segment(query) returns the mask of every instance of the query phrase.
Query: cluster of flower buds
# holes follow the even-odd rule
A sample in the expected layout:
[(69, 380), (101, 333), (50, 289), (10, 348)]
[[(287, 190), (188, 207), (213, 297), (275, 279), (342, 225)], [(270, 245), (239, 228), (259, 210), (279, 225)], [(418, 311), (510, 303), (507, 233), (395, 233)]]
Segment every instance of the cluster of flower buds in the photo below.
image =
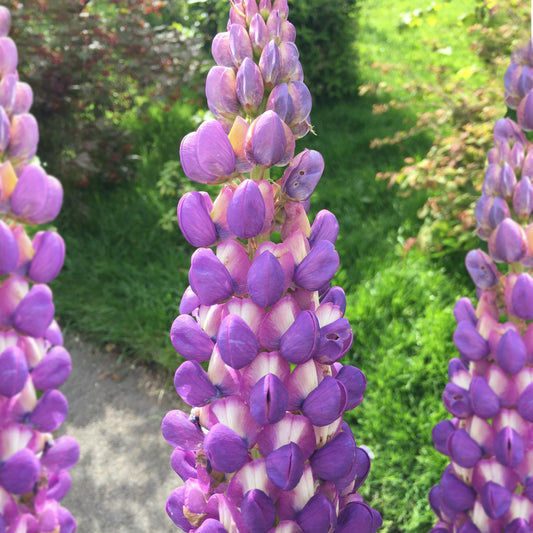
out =
[(527, 131), (533, 130), (533, 96), (532, 92), (533, 86), (533, 46), (531, 42), (525, 47), (520, 48), (513, 52), (511, 56), (511, 63), (506, 72), (504, 78), (505, 92), (505, 102), (511, 109), (515, 109), (517, 114), (517, 120), (520, 127)]
[[(432, 531), (438, 533), (531, 533), (533, 528), (533, 340), (533, 224), (531, 219), (533, 211), (533, 147), (518, 124), (508, 118), (497, 120), (494, 130), (494, 146), (488, 154), (488, 165), (480, 199), (476, 207), (477, 231), (479, 236), (488, 243), (488, 254), (480, 249), (470, 251), (466, 257), (466, 267), (478, 291), (478, 303), (476, 309), (468, 298), (461, 298), (453, 311), (458, 324), (453, 339), (461, 357), (452, 359), (449, 364), (449, 380), (443, 394), (444, 405), (454, 418), (438, 423), (432, 431), (436, 450), (450, 457), (451, 463), (445, 470), (440, 483), (430, 491), (430, 503), (440, 519)], [(529, 46), (525, 51), (513, 55), (513, 62), (505, 77), (508, 104), (523, 106), (525, 85), (533, 67), (531, 50)], [(529, 58), (529, 65), (517, 65), (517, 58)]]
[(1, 156), (0, 173), (0, 530), (16, 533), (67, 533), (75, 531), (76, 525), (72, 515), (58, 503), (70, 489), (70, 477), (67, 470), (77, 462), (79, 451), (77, 442), (67, 435), (56, 439), (50, 433), (57, 430), (67, 415), (68, 405), (64, 396), (57, 389), (67, 378), (71, 369), (71, 358), (63, 346), (62, 334), (54, 318), (54, 307), (51, 290), (46, 284), (56, 277), (63, 265), (65, 250), (64, 240), (54, 231), (29, 231), (36, 225), (49, 222), (55, 218), (62, 204), (63, 192), (58, 180), (50, 176), (39, 166), (30, 162), (36, 153), (38, 138), (37, 122), (29, 112), (33, 98), (31, 88), (17, 78), (17, 47), (8, 36), (11, 19), (8, 9), (0, 5), (0, 152)]
[[(177, 210), (179, 225), (187, 241), (198, 249), (192, 254), (188, 286), (180, 303), (180, 314), (171, 327), (171, 340), (177, 352), (187, 360), (175, 371), (174, 386), (184, 402), (192, 407), (190, 415), (178, 410), (167, 413), (162, 424), (163, 437), (175, 448), (170, 463), (185, 484), (172, 492), (167, 503), (168, 516), (184, 531), (210, 533), (374, 533), (381, 524), (381, 515), (364, 503), (357, 492), (370, 470), (370, 457), (364, 447), (357, 446), (351, 430), (343, 420), (343, 413), (361, 404), (367, 383), (361, 370), (338, 362), (351, 346), (354, 335), (344, 314), (347, 302), (342, 288), (329, 286), (340, 262), (334, 246), (340, 228), (333, 213), (319, 211), (311, 226), (307, 214), (310, 197), (324, 170), (324, 160), (318, 152), (306, 149), (294, 157), (295, 140), (310, 131), (311, 96), (304, 83), (286, 0), (232, 1), (228, 31), (215, 36), (212, 49), (217, 65), (209, 72), (206, 85), (208, 103), (217, 120), (209, 120), (183, 139), (180, 150), (182, 167), (189, 178), (202, 183), (223, 185), (214, 203), (206, 192), (189, 192), (180, 199)], [(286, 167), (279, 180), (270, 175), (273, 165)]]

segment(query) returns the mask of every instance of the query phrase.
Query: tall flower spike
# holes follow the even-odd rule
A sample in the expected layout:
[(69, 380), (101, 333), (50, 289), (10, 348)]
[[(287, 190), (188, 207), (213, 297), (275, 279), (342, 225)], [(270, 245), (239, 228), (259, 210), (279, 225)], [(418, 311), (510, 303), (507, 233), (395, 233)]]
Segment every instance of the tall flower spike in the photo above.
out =
[[(357, 491), (369, 473), (370, 457), (363, 448), (357, 446), (349, 426), (341, 420), (344, 413), (362, 403), (367, 381), (360, 369), (337, 362), (350, 348), (354, 335), (345, 317), (346, 297), (341, 287), (329, 287), (340, 261), (335, 246), (340, 227), (333, 213), (321, 210), (311, 226), (307, 216), (309, 199), (322, 176), (325, 161), (317, 151), (305, 149), (295, 156), (295, 140), (310, 131), (311, 96), (303, 80), (286, 0), (232, 0), (228, 30), (214, 37), (212, 51), (216, 64), (208, 73), (206, 84), (207, 103), (217, 120), (207, 121), (183, 139), (180, 150), (182, 167), (191, 180), (222, 187), (214, 202), (206, 192), (188, 192), (180, 199), (177, 210), (179, 225), (186, 240), (198, 249), (192, 254), (189, 283), (170, 333), (172, 345), (186, 361), (176, 371), (174, 385), (181, 398), (192, 407), (190, 414), (172, 410), (162, 421), (163, 436), (174, 449), (170, 464), (185, 483), (167, 499), (167, 513), (182, 531), (202, 533), (374, 533), (381, 524), (381, 515), (363, 503)], [(486, 283), (497, 283), (498, 277), (481, 257), (472, 263)], [(519, 440), (507, 433), (501, 437), (503, 447), (509, 441), (519, 455)], [(271, 178), (271, 166), (287, 167), (278, 180)], [(508, 358), (508, 348), (514, 346), (514, 337), (501, 348), (503, 358)], [(475, 358), (479, 349), (474, 335), (469, 353)], [(280, 233), (282, 242), (273, 242), (273, 233)], [(15, 359), (16, 354), (6, 354), (6, 360)], [(466, 345), (472, 334), (466, 331)], [(508, 362), (514, 369), (520, 362)]]
[(65, 250), (63, 239), (53, 231), (32, 231), (33, 240), (27, 235), (26, 226), (50, 222), (56, 217), (62, 204), (63, 194), (61, 183), (32, 161), (37, 149), (38, 129), (36, 120), (29, 112), (33, 98), (30, 86), (17, 80), (17, 48), (8, 36), (11, 18), (8, 10), (0, 5), (0, 150), (3, 162), (0, 168), (0, 410), (0, 498), (3, 502), (0, 511), (0, 531), (75, 532), (76, 524), (72, 516), (60, 503), (70, 487), (69, 469), (78, 461), (79, 447), (73, 438), (66, 436), (55, 439), (51, 432), (56, 431), (68, 414), (67, 399), (57, 389), (67, 379), (71, 369), (70, 355), (62, 345), (62, 335), (54, 319), (54, 307), (51, 291), (47, 285), (57, 276), (63, 265)]
[(435, 448), (451, 460), (438, 485), (430, 491), (429, 501), (438, 518), (432, 533), (490, 533), (531, 532), (533, 527), (533, 466), (531, 451), (533, 443), (530, 425), (533, 420), (532, 322), (533, 318), (533, 280), (530, 273), (533, 265), (531, 162), (532, 146), (521, 129), (533, 130), (532, 95), (533, 50), (530, 43), (527, 47), (514, 53), (504, 79), (506, 104), (517, 110), (518, 125), (509, 118), (497, 120), (494, 129), (494, 147), (490, 150), (482, 195), (476, 206), (477, 233), (488, 245), (489, 254), (479, 250), (470, 251), (466, 257), (466, 267), (478, 291), (477, 309), (467, 298), (460, 299), (454, 310), (457, 326), (453, 338), (461, 359), (451, 359), (449, 366), (449, 379), (443, 395), (444, 405), (454, 418), (437, 423), (432, 434)]

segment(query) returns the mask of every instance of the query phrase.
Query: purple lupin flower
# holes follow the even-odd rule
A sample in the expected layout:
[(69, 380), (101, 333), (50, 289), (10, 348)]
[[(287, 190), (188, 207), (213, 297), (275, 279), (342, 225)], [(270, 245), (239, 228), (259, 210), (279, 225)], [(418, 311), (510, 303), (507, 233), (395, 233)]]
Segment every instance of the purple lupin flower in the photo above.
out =
[(497, 120), (494, 129), (494, 147), (490, 150), (482, 195), (476, 206), (477, 233), (488, 245), (488, 254), (480, 250), (470, 251), (466, 257), (466, 267), (478, 291), (477, 308), (466, 298), (459, 299), (454, 311), (457, 324), (453, 339), (461, 357), (450, 360), (448, 372), (450, 381), (443, 392), (444, 405), (454, 418), (436, 424), (432, 434), (435, 448), (450, 459), (439, 484), (432, 488), (428, 499), (438, 518), (432, 533), (494, 533), (531, 532), (533, 527), (533, 442), (531, 430), (533, 419), (533, 384), (532, 357), (533, 281), (530, 271), (533, 265), (531, 162), (532, 145), (521, 130), (533, 130), (533, 50), (530, 43), (527, 47), (514, 53), (504, 79), (507, 106), (517, 109), (517, 123), (508, 118)]
[[(228, 30), (216, 36), (211, 47), (216, 65), (209, 72), (206, 83), (207, 104), (217, 120), (206, 122), (182, 140), (180, 155), (185, 174), (194, 181), (223, 186), (214, 202), (206, 193), (188, 192), (178, 203), (179, 225), (187, 241), (198, 248), (192, 256), (189, 283), (170, 333), (173, 346), (186, 360), (176, 371), (174, 383), (179, 396), (192, 408), (189, 415), (178, 410), (167, 413), (161, 426), (164, 437), (174, 449), (170, 463), (185, 484), (170, 495), (166, 510), (173, 522), (184, 531), (203, 533), (374, 533), (382, 523), (380, 515), (364, 503), (357, 492), (369, 473), (370, 455), (358, 446), (342, 414), (362, 403), (367, 381), (361, 370), (338, 362), (352, 345), (353, 333), (345, 316), (346, 298), (342, 288), (329, 286), (340, 264), (335, 244), (340, 227), (333, 213), (320, 211), (311, 227), (305, 208), (325, 168), (320, 153), (306, 149), (294, 156), (295, 141), (310, 131), (311, 95), (304, 83), (286, 0), (232, 0)], [(280, 179), (270, 178), (272, 166), (287, 167)], [(280, 232), (282, 242), (273, 242), (272, 234)], [(514, 434), (501, 436), (503, 446)], [(483, 271), (482, 258), (474, 264)]]
[(33, 99), (31, 88), (18, 80), (16, 45), (7, 37), (11, 19), (9, 11), (0, 5), (0, 150), (3, 154), (0, 172), (0, 463), (0, 531), (49, 531), (74, 532), (77, 526), (70, 513), (59, 503), (71, 487), (68, 471), (79, 459), (79, 446), (73, 438), (66, 436), (55, 439), (51, 433), (60, 427), (68, 412), (67, 399), (56, 389), (67, 379), (71, 369), (71, 357), (62, 345), (62, 336), (54, 318), (54, 307), (51, 290), (46, 284), (52, 281), (62, 268), (65, 252), (64, 240), (54, 231), (31, 232), (33, 240), (27, 235), (26, 226), (50, 222), (56, 217), (62, 204), (63, 194), (61, 183), (32, 161), (37, 149), (38, 127), (35, 118), (29, 112)]

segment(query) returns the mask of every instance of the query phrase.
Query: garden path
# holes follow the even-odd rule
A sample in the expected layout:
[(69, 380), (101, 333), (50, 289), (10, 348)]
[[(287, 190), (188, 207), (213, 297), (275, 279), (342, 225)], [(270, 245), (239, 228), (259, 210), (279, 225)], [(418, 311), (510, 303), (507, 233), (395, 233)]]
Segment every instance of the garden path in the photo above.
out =
[(172, 448), (162, 439), (160, 428), (161, 420), (168, 409), (185, 408), (168, 383), (168, 377), (141, 366), (135, 366), (129, 359), (117, 364), (117, 355), (98, 349), (74, 336), (66, 336), (65, 345), (70, 352), (73, 362), (73, 371), (61, 390), (69, 400), (69, 415), (62, 427), (63, 432), (76, 438), (80, 445), (81, 455), (78, 464), (71, 470), (72, 488), (62, 503), (77, 519), (79, 533), (174, 533), (178, 531), (165, 513), (165, 503), (168, 495), (181, 481), (168, 465)]

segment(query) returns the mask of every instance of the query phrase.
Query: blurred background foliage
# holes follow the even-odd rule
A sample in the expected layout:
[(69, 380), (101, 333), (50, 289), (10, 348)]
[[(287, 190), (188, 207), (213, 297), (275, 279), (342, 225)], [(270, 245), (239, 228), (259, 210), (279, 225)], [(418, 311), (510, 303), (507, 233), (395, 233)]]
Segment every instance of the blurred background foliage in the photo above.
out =
[[(529, 36), (529, 2), (525, 0), (379, 0), (290, 0), (290, 19), (295, 25), (305, 78), (315, 100), (311, 117), (317, 136), (308, 135), (297, 145), (321, 151), (327, 170), (312, 199), (310, 216), (325, 208), (335, 213), (342, 229), (337, 245), (342, 263), (335, 282), (346, 289), (355, 342), (348, 359), (366, 373), (369, 385), (364, 403), (349, 415), (358, 443), (368, 445), (375, 454), (371, 474), (363, 489), (365, 498), (384, 515), (384, 533), (429, 531), (434, 519), (426, 499), (429, 488), (439, 480), (445, 460), (431, 446), (431, 427), (446, 415), (441, 401), (448, 361), (457, 354), (452, 343), (454, 302), (461, 296), (476, 297), (463, 265), (466, 250), (480, 245), (473, 232), (472, 208), (481, 184), (494, 120), (505, 115), (502, 78), (512, 47)], [(205, 118), (204, 77), (211, 65), (210, 42), (215, 33), (226, 29), (228, 0), (37, 0), (25, 2), (7, 0), (14, 21), (12, 33), (19, 50), (21, 78), (32, 85), (36, 97), (33, 109), (40, 126), (39, 159), (65, 184), (65, 204), (56, 225), (68, 244), (65, 267), (53, 286), (57, 310), (62, 326), (124, 357), (134, 357), (173, 371), (180, 362), (167, 337), (185, 287), (192, 248), (183, 240), (174, 218), (178, 196), (198, 186), (185, 179), (178, 160), (179, 141)]]

